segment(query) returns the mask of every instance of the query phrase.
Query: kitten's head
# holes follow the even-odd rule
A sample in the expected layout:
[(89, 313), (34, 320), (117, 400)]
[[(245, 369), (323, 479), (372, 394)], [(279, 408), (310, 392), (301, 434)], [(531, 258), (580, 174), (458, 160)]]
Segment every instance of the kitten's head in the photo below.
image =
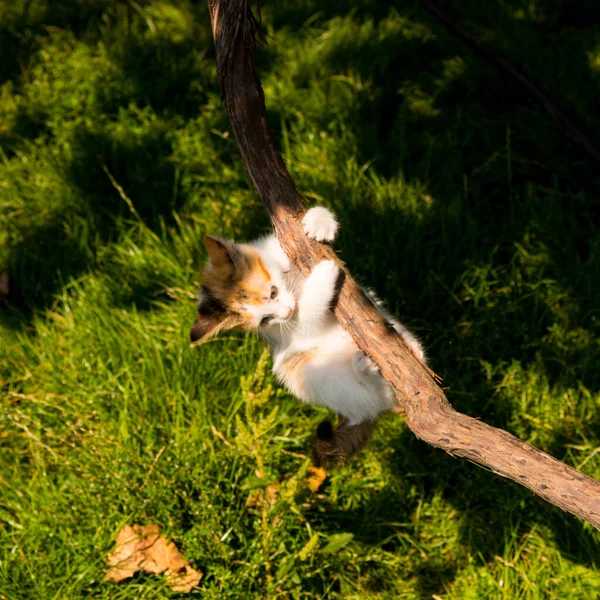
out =
[(190, 332), (191, 341), (203, 341), (221, 331), (237, 327), (244, 330), (253, 330), (266, 329), (286, 321), (292, 316), (295, 306), (295, 299), (286, 287), (281, 272), (275, 268), (267, 269), (258, 252), (250, 246), (239, 244), (211, 236), (205, 236), (204, 243), (209, 257), (204, 270), (197, 318)]

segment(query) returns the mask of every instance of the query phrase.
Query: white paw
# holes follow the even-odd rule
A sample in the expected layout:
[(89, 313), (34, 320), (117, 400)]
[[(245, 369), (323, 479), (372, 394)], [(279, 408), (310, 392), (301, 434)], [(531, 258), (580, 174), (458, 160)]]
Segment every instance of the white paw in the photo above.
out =
[(356, 352), (353, 357), (353, 366), (358, 373), (370, 375), (380, 375), (380, 370), (377, 364), (369, 357), (361, 352)]
[(320, 242), (329, 242), (334, 239), (338, 229), (338, 224), (333, 214), (327, 209), (323, 207), (314, 207), (307, 212), (302, 221), (306, 235), (310, 238)]
[(323, 260), (315, 266), (311, 272), (310, 277), (311, 281), (316, 285), (331, 286), (336, 283), (339, 273), (339, 269), (334, 261), (330, 260)]

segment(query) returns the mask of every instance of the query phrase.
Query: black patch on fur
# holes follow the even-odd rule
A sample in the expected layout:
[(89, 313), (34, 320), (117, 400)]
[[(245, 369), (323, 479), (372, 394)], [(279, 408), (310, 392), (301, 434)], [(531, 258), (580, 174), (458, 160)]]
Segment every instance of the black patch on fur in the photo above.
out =
[(329, 309), (334, 310), (337, 304), (339, 297), (340, 292), (346, 277), (345, 272), (341, 269), (339, 269), (335, 284), (334, 285), (334, 294), (330, 303)]
[(334, 433), (333, 424), (328, 420), (323, 420), (318, 426), (316, 432), (317, 439), (321, 441), (332, 441), (334, 437)]
[(201, 286), (201, 296), (198, 308), (198, 312), (196, 320), (190, 331), (190, 338), (193, 343), (210, 335), (227, 317), (230, 313), (222, 302), (212, 295), (211, 291), (205, 286)]
[(225, 313), (227, 310), (225, 306), (219, 299), (214, 296), (209, 288), (203, 285), (201, 287), (201, 296), (199, 304), (199, 311), (212, 312), (218, 312)]

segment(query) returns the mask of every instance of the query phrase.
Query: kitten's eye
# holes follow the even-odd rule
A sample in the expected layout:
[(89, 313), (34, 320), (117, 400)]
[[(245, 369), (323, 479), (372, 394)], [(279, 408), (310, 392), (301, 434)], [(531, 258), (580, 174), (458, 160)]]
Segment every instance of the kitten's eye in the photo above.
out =
[(260, 324), (261, 327), (264, 327), (268, 325), (272, 318), (271, 316), (266, 316), (261, 319)]
[(274, 299), (276, 298), (278, 294), (278, 290), (276, 286), (272, 286), (271, 289), (270, 299)]

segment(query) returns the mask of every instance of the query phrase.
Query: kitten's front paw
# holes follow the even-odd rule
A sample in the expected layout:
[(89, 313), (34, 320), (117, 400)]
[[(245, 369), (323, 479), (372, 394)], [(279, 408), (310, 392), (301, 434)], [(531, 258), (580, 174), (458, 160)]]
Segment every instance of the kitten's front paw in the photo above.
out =
[(330, 260), (323, 260), (315, 266), (311, 272), (310, 277), (311, 281), (315, 284), (328, 287), (335, 284), (339, 275), (339, 269), (334, 261)]
[(314, 207), (307, 212), (302, 221), (306, 235), (310, 238), (320, 242), (330, 242), (334, 239), (338, 229), (338, 224), (333, 214), (327, 209), (323, 207)]

